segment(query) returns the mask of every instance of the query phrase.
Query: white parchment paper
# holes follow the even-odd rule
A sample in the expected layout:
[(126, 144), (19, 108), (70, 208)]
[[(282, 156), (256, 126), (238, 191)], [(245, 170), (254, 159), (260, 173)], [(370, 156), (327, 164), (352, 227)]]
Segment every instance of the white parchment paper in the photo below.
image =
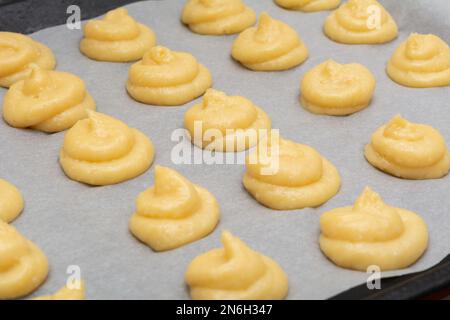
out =
[[(326, 298), (366, 281), (365, 273), (338, 268), (326, 259), (319, 250), (318, 243), (320, 214), (330, 209), (351, 204), (367, 184), (381, 194), (387, 203), (414, 211), (422, 215), (430, 229), (430, 244), (425, 254), (416, 264), (404, 270), (384, 273), (385, 277), (424, 270), (436, 264), (450, 252), (450, 177), (428, 181), (412, 181), (397, 179), (374, 169), (363, 157), (363, 149), (374, 130), (398, 113), (413, 121), (431, 124), (440, 131), (450, 145), (450, 88), (413, 89), (400, 86), (391, 81), (385, 73), (385, 65), (396, 47), (412, 32), (434, 33), (450, 43), (450, 2), (446, 0), (426, 0), (381, 1), (397, 21), (400, 31), (398, 39), (385, 45), (344, 45), (331, 42), (322, 32), (322, 24), (329, 12), (309, 13), (294, 12), (280, 9), (270, 0), (245, 0), (258, 13), (265, 10), (274, 17), (285, 21), (298, 31), (310, 51), (310, 58), (302, 65), (287, 72), (259, 73), (246, 70), (230, 58), (230, 47), (235, 36), (200, 36), (189, 31), (179, 20), (184, 1), (167, 0), (140, 2), (127, 6), (131, 15), (154, 29), (159, 43), (174, 50), (191, 52), (212, 71), (215, 87), (233, 95), (244, 95), (265, 110), (285, 137), (314, 147), (336, 165), (342, 176), (343, 185), (340, 193), (320, 208), (281, 212), (268, 209), (259, 204), (243, 189), (241, 181), (245, 168), (241, 165), (173, 165), (170, 152), (177, 142), (170, 141), (172, 132), (182, 126), (184, 113), (196, 100), (182, 107), (168, 108), (147, 106), (136, 102), (127, 95), (125, 85), (130, 64), (95, 62), (79, 53), (78, 44), (83, 32), (60, 26), (36, 32), (32, 37), (48, 45), (57, 57), (58, 69), (75, 73), (84, 80), (100, 111), (120, 119), (150, 136), (156, 147), (155, 163), (175, 168), (193, 181), (209, 189), (218, 198), (223, 218), (216, 230), (206, 238), (172, 251), (156, 253), (136, 240), (127, 229), (128, 220), (134, 211), (136, 195), (153, 184), (154, 167), (138, 178), (113, 186), (91, 187), (69, 180), (58, 165), (58, 151), (62, 144), (64, 132), (50, 135), (28, 130), (13, 129), (0, 120), (0, 176), (16, 184), (22, 192), (26, 201), (26, 208), (14, 225), (27, 237), (39, 245), (48, 256), (51, 269), (48, 280), (33, 296), (51, 293), (65, 284), (67, 267), (74, 264), (80, 267), (87, 286), (87, 297), (91, 299), (184, 299), (189, 297), (184, 281), (186, 266), (197, 255), (220, 245), (220, 230), (228, 229), (255, 249), (275, 259), (287, 272), (290, 282), (289, 299)], [(299, 106), (298, 99), (300, 78), (308, 69), (331, 57), (341, 63), (358, 62), (368, 67), (376, 76), (377, 86), (373, 102), (369, 108), (349, 117), (333, 117), (313, 115)], [(0, 89), (0, 102), (7, 90)]]

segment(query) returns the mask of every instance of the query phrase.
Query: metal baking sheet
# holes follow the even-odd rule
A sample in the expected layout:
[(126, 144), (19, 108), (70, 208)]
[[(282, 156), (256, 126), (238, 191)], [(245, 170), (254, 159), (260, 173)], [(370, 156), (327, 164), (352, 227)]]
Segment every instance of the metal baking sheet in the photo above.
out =
[[(219, 199), (222, 215), (221, 222), (211, 235), (199, 241), (168, 252), (156, 253), (136, 240), (127, 229), (128, 220), (134, 211), (136, 195), (153, 184), (154, 166), (138, 178), (113, 186), (91, 187), (69, 180), (58, 166), (58, 152), (62, 144), (64, 132), (50, 135), (28, 130), (15, 129), (0, 121), (0, 176), (16, 184), (24, 195), (26, 207), (20, 218), (13, 223), (21, 233), (39, 245), (48, 256), (51, 269), (48, 280), (30, 297), (54, 292), (66, 282), (68, 266), (78, 265), (86, 282), (88, 299), (189, 299), (183, 273), (192, 258), (212, 248), (220, 246), (220, 234), (225, 228), (240, 237), (253, 248), (275, 259), (287, 272), (290, 282), (289, 299), (323, 299), (365, 282), (368, 274), (336, 267), (323, 256), (318, 246), (320, 214), (330, 209), (351, 204), (367, 184), (382, 195), (387, 203), (414, 211), (422, 215), (430, 229), (430, 242), (428, 250), (416, 264), (404, 270), (382, 273), (386, 277), (424, 270), (436, 264), (450, 252), (450, 187), (450, 178), (426, 181), (411, 181), (394, 178), (376, 170), (364, 160), (363, 149), (374, 130), (398, 113), (413, 121), (427, 123), (437, 128), (450, 144), (450, 115), (449, 111), (450, 88), (413, 89), (400, 86), (391, 81), (384, 72), (385, 64), (397, 46), (412, 32), (433, 33), (450, 43), (450, 5), (447, 0), (431, 0), (381, 1), (397, 21), (400, 30), (398, 39), (388, 44), (351, 46), (331, 42), (322, 32), (322, 23), (329, 12), (309, 13), (293, 12), (279, 8), (271, 0), (245, 0), (258, 14), (266, 10), (274, 17), (285, 21), (298, 31), (310, 51), (310, 58), (302, 65), (292, 70), (274, 73), (254, 72), (245, 69), (231, 59), (230, 50), (234, 36), (201, 36), (190, 32), (179, 20), (184, 1), (166, 0), (140, 2), (126, 6), (131, 15), (153, 28), (158, 37), (158, 43), (175, 50), (191, 52), (212, 71), (215, 88), (231, 94), (245, 96), (265, 110), (284, 137), (313, 146), (337, 166), (342, 176), (343, 185), (339, 194), (319, 208), (281, 212), (268, 209), (259, 204), (243, 189), (241, 181), (245, 168), (241, 165), (175, 165), (171, 159), (171, 151), (177, 142), (171, 140), (172, 133), (183, 125), (183, 113), (198, 100), (181, 107), (172, 108), (147, 106), (136, 102), (126, 94), (125, 85), (130, 64), (97, 62), (87, 59), (77, 50), (82, 30), (70, 30), (64, 25), (43, 30), (30, 35), (53, 49), (58, 62), (58, 69), (75, 73), (84, 80), (100, 111), (118, 118), (148, 135), (154, 142), (156, 150), (155, 163), (175, 168), (193, 181), (209, 189)], [(359, 62), (368, 67), (378, 80), (375, 96), (370, 107), (349, 117), (331, 117), (314, 115), (301, 108), (298, 101), (300, 79), (307, 70), (330, 57), (342, 63)], [(0, 89), (0, 100), (7, 90)]]

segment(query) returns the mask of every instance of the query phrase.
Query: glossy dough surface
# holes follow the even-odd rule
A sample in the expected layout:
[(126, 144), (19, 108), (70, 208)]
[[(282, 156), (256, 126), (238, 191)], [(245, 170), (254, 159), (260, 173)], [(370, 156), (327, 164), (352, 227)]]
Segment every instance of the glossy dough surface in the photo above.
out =
[[(189, 132), (193, 143), (201, 148), (208, 150), (237, 152), (245, 150), (255, 145), (261, 137), (265, 137), (271, 127), (271, 122), (268, 116), (263, 110), (256, 106), (249, 100), (240, 96), (228, 96), (224, 93), (213, 89), (208, 89), (201, 103), (193, 106), (185, 113), (184, 122), (185, 127)], [(200, 125), (201, 131), (195, 129)]]
[(12, 221), (18, 217), (22, 211), (24, 207), (24, 201), (22, 196), (19, 190), (12, 184), (6, 180), (0, 179), (0, 220), (8, 223)]
[(394, 176), (407, 179), (433, 179), (440, 178), (448, 174), (450, 167), (450, 153), (447, 148), (445, 141), (441, 134), (430, 125), (411, 123), (397, 114), (388, 124), (381, 127), (372, 135), (371, 141), (365, 148), (365, 157), (372, 165), (381, 170)]
[(195, 258), (190, 264), (185, 275), (186, 282), (190, 288), (191, 297), (196, 300), (276, 300), (283, 299), (287, 296), (288, 290), (288, 279), (286, 274), (277, 263), (270, 258), (259, 253), (251, 249), (242, 241), (238, 238), (225, 231), (222, 235), (223, 248), (211, 250)]
[(260, 143), (252, 154), (246, 158), (246, 172), (243, 179), (243, 183), (248, 192), (259, 202), (265, 206), (273, 209), (284, 210), (301, 209), (307, 207), (318, 207), (334, 196), (339, 190), (341, 182), (339, 172), (331, 163), (311, 147), (280, 138), (274, 140), (272, 135)]
[(232, 57), (248, 68), (255, 71), (277, 71), (290, 69), (304, 62), (308, 56), (308, 50), (295, 30), (283, 22), (272, 18), (264, 11), (260, 17), (257, 27), (251, 27), (242, 32), (233, 43), (232, 52)]
[(389, 206), (383, 202), (379, 195), (367, 187), (353, 206), (334, 209), (323, 214), (320, 219), (321, 232), (320, 241), (320, 248), (325, 255), (338, 266), (345, 268), (366, 271), (368, 267), (373, 265), (377, 266), (383, 271), (405, 268), (417, 261), (426, 249), (428, 244), (428, 229), (422, 218), (414, 212)]
[(150, 166), (153, 161), (154, 155), (153, 145), (149, 138), (139, 131), (129, 127), (124, 123), (107, 115), (88, 110), (88, 118), (77, 122), (65, 135), (63, 147), (60, 152), (60, 163), (67, 176), (73, 180), (92, 185), (106, 185), (118, 183), (131, 179), (145, 172)]
[(312, 12), (328, 10), (334, 9), (339, 6), (342, 0), (275, 0), (276, 4), (286, 9), (293, 10), (300, 10), (306, 12)]
[(145, 54), (142, 60), (134, 64), (130, 67), (127, 85), (127, 90), (131, 97), (138, 101), (146, 104), (170, 106), (182, 105), (202, 95), (212, 84), (212, 78), (208, 69), (199, 63), (191, 54), (184, 52), (175, 52), (164, 47), (158, 46), (153, 48)]
[(135, 21), (128, 13), (125, 8), (118, 8), (107, 13), (103, 19), (99, 20), (90, 20), (84, 27), (84, 37), (80, 43), (80, 50), (83, 54), (92, 59), (101, 61), (120, 62), (126, 62), (139, 60), (143, 57), (144, 53), (156, 44), (156, 38), (154, 32), (148, 27)]
[(27, 36), (21, 34), (9, 32), (0, 32), (0, 87), (9, 87), (13, 84), (27, 77), (31, 72), (32, 65), (36, 65), (43, 69), (50, 70), (55, 68), (56, 63), (55, 58), (52, 52), (49, 48)]
[(349, 64), (340, 64), (332, 60), (328, 60), (307, 72), (301, 82), (301, 96), (300, 100), (303, 107), (314, 113), (332, 115), (346, 115), (354, 113), (367, 107), (371, 100), (375, 89), (376, 81), (373, 75), (367, 68), (360, 64), (355, 63)]
[(240, 32), (254, 24), (256, 20), (255, 12), (250, 8), (241, 0), (188, 0), (183, 10), (181, 19), (183, 23), (187, 25), (193, 32), (208, 35), (219, 35), (232, 34)]
[(85, 300), (85, 286), (83, 281), (80, 281), (78, 287), (73, 288), (69, 288), (67, 285), (62, 288), (55, 293), (51, 295), (47, 295), (38, 297), (32, 300)]
[(328, 16), (325, 22), (324, 29), (325, 34), (331, 39), (337, 42), (349, 44), (379, 44), (389, 42), (396, 38), (398, 33), (398, 28), (395, 22), (391, 16), (379, 2), (375, 0), (349, 0)]
[(391, 79), (400, 84), (405, 86), (421, 88), (444, 86), (450, 85), (450, 49), (447, 43), (437, 36), (430, 34), (425, 35), (413, 33), (398, 47), (389, 61), (387, 67), (387, 72)]
[(170, 250), (200, 239), (211, 233), (219, 222), (220, 212), (218, 204), (214, 196), (207, 190), (191, 182), (174, 170), (165, 167), (155, 166), (155, 182), (154, 186), (141, 193), (136, 200), (136, 213), (130, 218), (129, 226), (132, 233), (140, 240), (156, 251)]
[(69, 73), (56, 71), (49, 71), (37, 68), (34, 68), (31, 74), (27, 77), (11, 86), (5, 96), (3, 104), (3, 116), (6, 122), (13, 127), (22, 128), (30, 128), (51, 133), (65, 130), (73, 126), (77, 121), (87, 117), (86, 110), (95, 110), (95, 103), (93, 99), (86, 89), (83, 81), (75, 75)]
[(42, 251), (34, 244), (30, 241), (26, 239), (12, 226), (0, 220), (0, 299), (13, 299), (22, 297), (28, 295), (40, 286), (46, 278), (48, 273), (48, 262), (46, 257)]

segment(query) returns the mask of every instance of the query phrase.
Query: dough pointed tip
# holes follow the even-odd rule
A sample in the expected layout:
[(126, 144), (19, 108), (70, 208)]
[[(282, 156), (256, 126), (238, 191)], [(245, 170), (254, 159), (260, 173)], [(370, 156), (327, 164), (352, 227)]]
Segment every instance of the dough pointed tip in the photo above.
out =
[(41, 69), (38, 65), (33, 64), (31, 73), (28, 77), (24, 79), (23, 90), (26, 95), (35, 95), (39, 93), (47, 87), (51, 82), (51, 78), (48, 70)]

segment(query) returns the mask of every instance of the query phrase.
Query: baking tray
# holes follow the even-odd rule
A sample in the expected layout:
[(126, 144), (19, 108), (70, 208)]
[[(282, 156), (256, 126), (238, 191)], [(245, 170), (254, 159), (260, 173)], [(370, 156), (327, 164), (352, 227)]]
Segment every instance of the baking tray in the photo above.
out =
[[(81, 7), (82, 19), (92, 18), (116, 7), (131, 3), (137, 1), (129, 0), (98, 0), (94, 1), (84, 0), (61, 0), (57, 1), (47, 0), (0, 0), (0, 31), (11, 31), (23, 33), (31, 33), (49, 27), (65, 23), (67, 18), (66, 9), (69, 5), (75, 4)], [(426, 297), (450, 286), (450, 254), (440, 263), (426, 271), (410, 274), (398, 277), (383, 278), (382, 283), (382, 290), (368, 290), (365, 284), (345, 291), (331, 298), (334, 299), (413, 299)], [(450, 4), (448, 9), (450, 13)]]

